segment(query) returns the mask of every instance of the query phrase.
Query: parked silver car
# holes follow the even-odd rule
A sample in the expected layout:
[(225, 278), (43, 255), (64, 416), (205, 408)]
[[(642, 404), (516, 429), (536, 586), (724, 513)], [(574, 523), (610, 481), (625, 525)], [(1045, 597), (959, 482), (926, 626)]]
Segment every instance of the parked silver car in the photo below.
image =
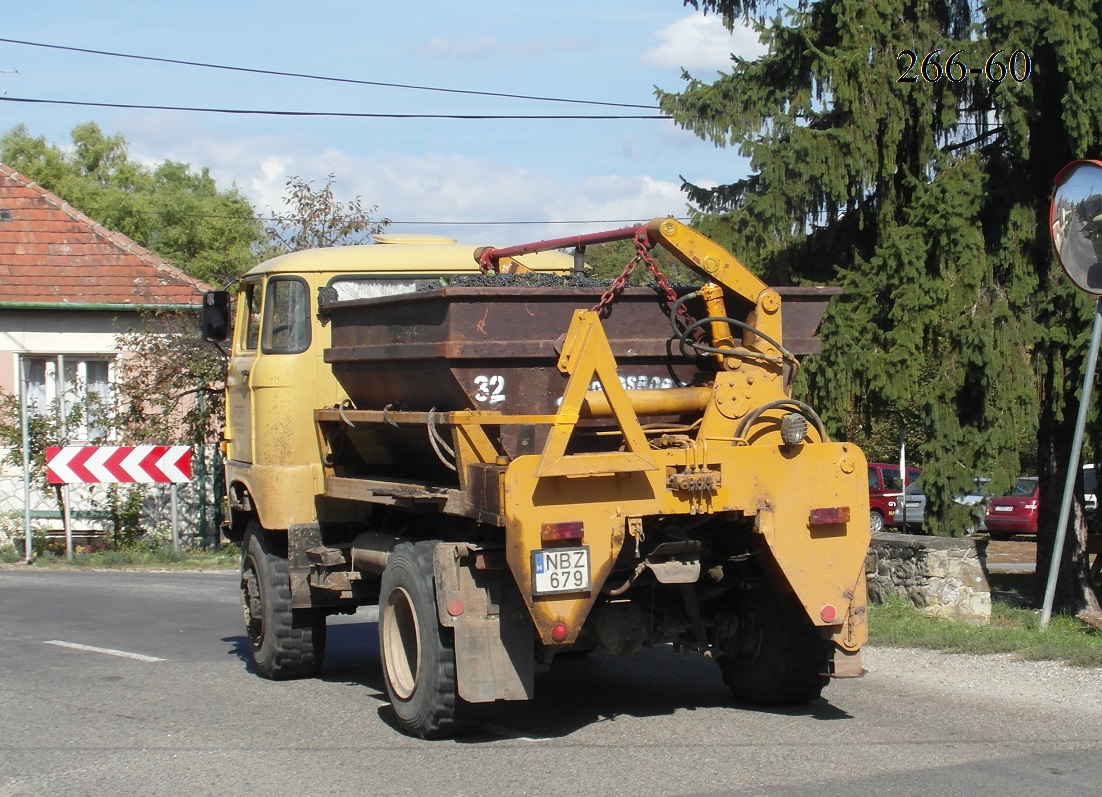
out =
[[(952, 498), (953, 502), (974, 509), (971, 513), (972, 521), (967, 530), (968, 535), (984, 528), (984, 510), (987, 498), (986, 489), (989, 479), (985, 477), (974, 477), (970, 491)], [(921, 478), (906, 487), (904, 506), (904, 515), (907, 526), (921, 527), (925, 522), (926, 510), (926, 496), (923, 489)]]

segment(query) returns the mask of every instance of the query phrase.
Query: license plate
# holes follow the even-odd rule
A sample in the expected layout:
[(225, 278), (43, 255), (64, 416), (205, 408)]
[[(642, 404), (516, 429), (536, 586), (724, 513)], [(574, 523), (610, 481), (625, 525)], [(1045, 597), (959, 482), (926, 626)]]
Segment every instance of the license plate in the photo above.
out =
[(996, 512), (1006, 512), (1013, 511), (1013, 507), (1007, 506), (996, 506), (994, 508)]
[(908, 507), (906, 508), (916, 508), (920, 506), (920, 502), (914, 501), (916, 502), (907, 502), (906, 506)]
[(590, 557), (588, 547), (534, 550), (532, 553), (533, 595), (539, 595), (588, 591), (590, 587)]

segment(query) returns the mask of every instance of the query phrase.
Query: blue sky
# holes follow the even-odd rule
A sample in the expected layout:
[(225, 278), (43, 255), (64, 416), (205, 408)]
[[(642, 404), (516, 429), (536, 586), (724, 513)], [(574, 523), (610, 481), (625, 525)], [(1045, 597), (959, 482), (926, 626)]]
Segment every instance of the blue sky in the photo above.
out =
[[(707, 186), (732, 181), (747, 173), (746, 162), (732, 149), (720, 149), (663, 120), (502, 120), (380, 119), (235, 115), (0, 102), (0, 130), (24, 123), (32, 134), (65, 145), (72, 126), (88, 120), (127, 138), (132, 156), (151, 163), (169, 159), (209, 168), (223, 188), (236, 184), (261, 212), (279, 205), (289, 174), (318, 182), (334, 172), (339, 199), (356, 196), (396, 222), (391, 231), (429, 232), (502, 245), (619, 225), (501, 224), (496, 222), (642, 219), (686, 212), (679, 175)], [(478, 3), (272, 2), (195, 1), (177, 4), (107, 0), (99, 5), (57, 0), (48, 4), (16, 4), (6, 7), (1, 37), (61, 46), (384, 83), (646, 105), (653, 105), (653, 86), (678, 91), (682, 68), (707, 81), (729, 65), (732, 52), (751, 58), (762, 51), (752, 31), (726, 32), (717, 19), (683, 7), (679, 0), (534, 3), (488, 0)], [(306, 80), (139, 61), (0, 42), (0, 96), (99, 103), (268, 110), (414, 114), (650, 114), (647, 110), (552, 103)]]

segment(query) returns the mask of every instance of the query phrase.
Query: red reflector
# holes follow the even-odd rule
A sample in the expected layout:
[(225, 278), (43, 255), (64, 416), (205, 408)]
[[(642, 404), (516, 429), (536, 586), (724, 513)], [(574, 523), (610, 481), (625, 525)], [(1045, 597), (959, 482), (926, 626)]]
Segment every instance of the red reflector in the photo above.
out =
[(583, 539), (583, 523), (580, 521), (572, 522), (543, 523), (541, 526), (541, 540), (545, 542), (569, 540), (574, 541), (579, 541)]
[(568, 637), (568, 630), (564, 623), (556, 623), (551, 630), (551, 637), (556, 642), (564, 642)]
[(820, 525), (846, 523), (850, 521), (850, 509), (847, 505), (840, 507), (824, 507), (811, 509), (809, 523), (812, 525)]
[(457, 617), (463, 614), (465, 610), (465, 605), (460, 599), (453, 599), (448, 605), (447, 609), (450, 616)]
[(824, 605), (821, 610), (820, 615), (823, 621), (827, 623), (833, 623), (837, 618), (837, 609), (832, 605)]

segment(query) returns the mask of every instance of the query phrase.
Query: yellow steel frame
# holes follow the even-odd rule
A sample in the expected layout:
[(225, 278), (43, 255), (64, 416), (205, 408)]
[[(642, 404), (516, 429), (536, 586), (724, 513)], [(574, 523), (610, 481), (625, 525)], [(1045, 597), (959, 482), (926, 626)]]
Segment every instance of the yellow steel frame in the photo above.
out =
[[(785, 445), (778, 430), (784, 408), (766, 411), (743, 423), (754, 409), (788, 398), (785, 378), (785, 354), (773, 344), (782, 340), (780, 297), (720, 246), (671, 218), (649, 223), (648, 234), (713, 283), (701, 290), (710, 317), (725, 318), (724, 289), (754, 306), (738, 335), (725, 321), (711, 322), (710, 343), (718, 370), (710, 387), (673, 388), (634, 397), (620, 385), (613, 353), (596, 312), (580, 310), (574, 314), (557, 365), (568, 380), (558, 411), (551, 415), (508, 415), (483, 410), (436, 413), (435, 422), (452, 430), (461, 493), (467, 488), (469, 465), (497, 464), (502, 468), (499, 515), (505, 519), (507, 559), (542, 641), (551, 645), (555, 626), (566, 627), (566, 642), (575, 641), (627, 538), (640, 532), (645, 516), (710, 515), (733, 521), (753, 522), (755, 547), (774, 578), (789, 590), (811, 619), (844, 650), (857, 651), (866, 640), (864, 562), (870, 539), (865, 457), (857, 446), (825, 440), (813, 429), (804, 443)], [(541, 527), (544, 523), (581, 521), (591, 560), (591, 589), (583, 594), (533, 596), (531, 552), (542, 547)], [(682, 434), (678, 447), (652, 447), (638, 418), (640, 405), (655, 413), (693, 408), (701, 420), (691, 434)], [(622, 434), (622, 450), (603, 453), (568, 453), (568, 444), (582, 417), (612, 416)], [(517, 424), (547, 425), (550, 429), (543, 451), (510, 459), (496, 448), (485, 428)], [(401, 423), (427, 424), (426, 413), (348, 412), (352, 417)], [(813, 520), (814, 509), (837, 510), (832, 523)], [(595, 380), (603, 390), (589, 390)]]

